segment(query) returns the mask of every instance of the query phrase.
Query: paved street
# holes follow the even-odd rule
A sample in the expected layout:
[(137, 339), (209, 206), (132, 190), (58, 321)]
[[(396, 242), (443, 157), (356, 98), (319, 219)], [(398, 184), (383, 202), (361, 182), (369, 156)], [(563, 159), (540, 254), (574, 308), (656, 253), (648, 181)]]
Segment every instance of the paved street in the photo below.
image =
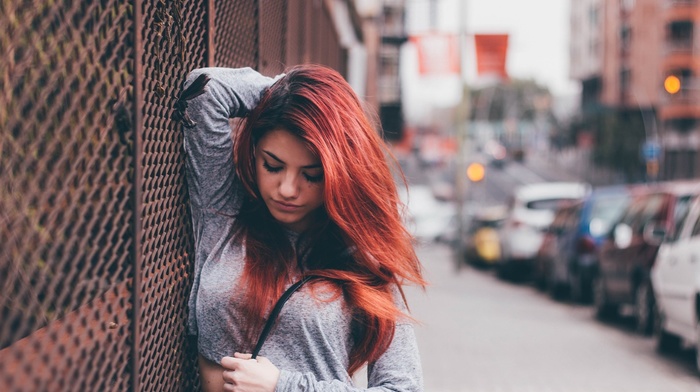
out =
[(442, 245), (428, 244), (418, 249), (431, 285), (425, 293), (411, 288), (408, 295), (414, 316), (422, 322), (417, 331), (424, 369), (426, 392), (526, 392), (649, 392), (700, 391), (700, 378), (695, 373), (692, 351), (663, 356), (656, 352), (653, 339), (637, 335), (626, 320), (604, 324), (594, 319), (591, 307), (555, 302), (529, 285), (503, 282), (490, 272), (465, 267), (456, 273), (449, 249)]

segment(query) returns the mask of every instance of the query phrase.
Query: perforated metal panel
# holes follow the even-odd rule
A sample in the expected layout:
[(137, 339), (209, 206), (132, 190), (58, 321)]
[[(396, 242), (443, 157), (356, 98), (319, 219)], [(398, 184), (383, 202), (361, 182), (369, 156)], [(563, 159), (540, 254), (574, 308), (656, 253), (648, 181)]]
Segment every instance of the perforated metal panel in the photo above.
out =
[(52, 390), (198, 390), (195, 342), (186, 337), (185, 322), (193, 269), (191, 230), (180, 125), (171, 120), (172, 106), (188, 71), (201, 66), (250, 66), (268, 74), (279, 73), (287, 66), (310, 61), (336, 65), (337, 38), (323, 1), (283, 0), (210, 1), (152, 0), (82, 2), (64, 0), (51, 2), (31, 1), (0, 1), (0, 24), (6, 32), (0, 39), (0, 223), (0, 390), (21, 391)]
[(241, 1), (215, 0), (215, 37), (214, 41), (215, 49), (215, 62), (217, 66), (228, 67), (237, 67), (250, 66), (257, 69), (259, 58), (259, 25), (258, 14), (259, 10), (258, 1), (245, 0)]
[[(126, 390), (130, 384), (129, 361), (132, 334), (130, 293), (133, 282), (133, 239), (134, 129), (132, 125), (134, 68), (133, 25), (133, 7), (116, 1), (78, 4), (70, 1), (48, 2), (2, 2), (0, 24), (7, 33), (0, 36), (3, 69), (0, 81), (0, 172), (2, 176), (0, 191), (0, 356), (0, 384), (3, 390), (64, 390), (75, 389)], [(85, 358), (92, 358), (92, 366), (85, 366)]]
[(260, 21), (260, 54), (259, 69), (263, 74), (270, 75), (280, 74), (286, 67), (285, 60), (285, 51), (287, 31), (287, 3), (284, 1), (272, 0), (261, 0), (261, 15), (265, 15)]
[(304, 46), (303, 41), (304, 37), (303, 27), (304, 9), (306, 2), (303, 0), (288, 0), (287, 5), (286, 27), (287, 27), (285, 51), (285, 65), (293, 65), (302, 63), (303, 49)]
[(184, 158), (180, 126), (171, 119), (172, 108), (186, 74), (195, 67), (204, 65), (207, 53), (207, 4), (199, 1), (156, 1), (143, 3), (142, 29), (143, 45), (141, 80), (143, 102), (139, 102), (141, 122), (138, 155), (137, 209), (139, 232), (136, 264), (137, 290), (135, 318), (138, 326), (135, 344), (135, 361), (138, 373), (135, 388), (141, 390), (191, 390), (196, 384), (196, 358), (193, 343), (185, 338), (186, 303), (191, 285), (192, 261), (191, 223), (187, 208), (187, 195), (184, 179)]

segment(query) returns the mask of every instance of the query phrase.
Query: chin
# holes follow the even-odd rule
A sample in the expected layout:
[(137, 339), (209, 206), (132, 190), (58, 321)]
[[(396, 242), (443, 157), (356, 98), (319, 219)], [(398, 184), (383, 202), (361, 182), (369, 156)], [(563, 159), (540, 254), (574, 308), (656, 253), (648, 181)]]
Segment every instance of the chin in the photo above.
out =
[(299, 220), (294, 218), (294, 217), (275, 215), (273, 215), (273, 218), (281, 225), (286, 227), (293, 226), (299, 223), (300, 222)]

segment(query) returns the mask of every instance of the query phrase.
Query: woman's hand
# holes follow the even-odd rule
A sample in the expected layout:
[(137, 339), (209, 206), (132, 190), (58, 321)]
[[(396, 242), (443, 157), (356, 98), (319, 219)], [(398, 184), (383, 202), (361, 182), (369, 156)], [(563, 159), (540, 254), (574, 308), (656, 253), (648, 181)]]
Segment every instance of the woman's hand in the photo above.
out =
[(258, 356), (255, 360), (251, 359), (251, 354), (234, 353), (234, 357), (223, 357), (220, 364), (224, 367), (223, 378), (225, 383), (224, 387), (224, 391), (233, 392), (274, 392), (279, 377), (280, 371), (266, 358)]

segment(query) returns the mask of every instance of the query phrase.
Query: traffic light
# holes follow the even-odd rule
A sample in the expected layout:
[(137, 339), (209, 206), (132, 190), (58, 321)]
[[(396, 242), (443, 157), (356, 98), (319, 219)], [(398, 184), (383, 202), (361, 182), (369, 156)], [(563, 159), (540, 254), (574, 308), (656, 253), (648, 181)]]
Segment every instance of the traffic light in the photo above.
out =
[(467, 176), (470, 181), (474, 182), (478, 182), (483, 180), (485, 175), (485, 168), (483, 164), (476, 162), (470, 164), (467, 168)]
[(671, 94), (675, 94), (679, 92), (681, 88), (681, 81), (677, 76), (673, 75), (670, 75), (665, 78), (664, 83), (664, 88), (667, 92)]

